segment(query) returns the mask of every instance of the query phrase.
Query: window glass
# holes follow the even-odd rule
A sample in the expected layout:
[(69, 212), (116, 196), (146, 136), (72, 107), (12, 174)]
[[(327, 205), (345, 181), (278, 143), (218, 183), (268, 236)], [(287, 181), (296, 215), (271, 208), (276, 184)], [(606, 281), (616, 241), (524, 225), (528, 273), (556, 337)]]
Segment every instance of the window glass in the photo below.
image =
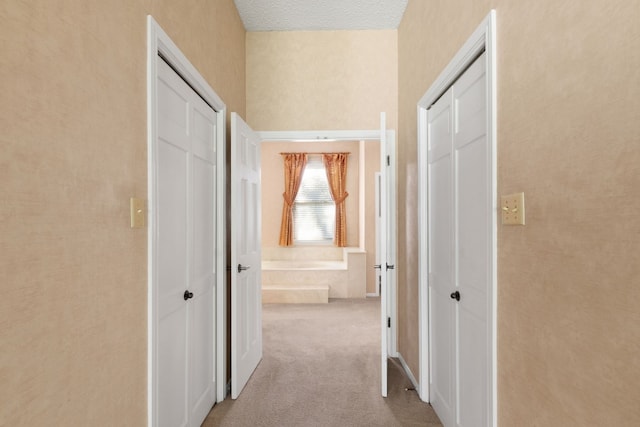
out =
[(298, 243), (330, 243), (334, 240), (335, 217), (335, 204), (331, 197), (325, 170), (321, 156), (309, 156), (303, 175), (300, 187), (293, 206), (294, 236), (294, 241)]

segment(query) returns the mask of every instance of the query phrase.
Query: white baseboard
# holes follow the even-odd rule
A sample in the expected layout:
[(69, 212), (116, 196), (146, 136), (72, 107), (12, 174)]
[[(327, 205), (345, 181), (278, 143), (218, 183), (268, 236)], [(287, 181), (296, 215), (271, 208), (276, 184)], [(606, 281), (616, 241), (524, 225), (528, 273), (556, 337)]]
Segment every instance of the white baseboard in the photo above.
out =
[(380, 296), (376, 293), (366, 293), (366, 297), (377, 297)]
[(406, 362), (402, 356), (401, 353), (398, 352), (397, 356), (400, 361), (402, 366), (413, 385), (416, 390), (416, 391), (420, 390), (418, 381), (416, 379)]

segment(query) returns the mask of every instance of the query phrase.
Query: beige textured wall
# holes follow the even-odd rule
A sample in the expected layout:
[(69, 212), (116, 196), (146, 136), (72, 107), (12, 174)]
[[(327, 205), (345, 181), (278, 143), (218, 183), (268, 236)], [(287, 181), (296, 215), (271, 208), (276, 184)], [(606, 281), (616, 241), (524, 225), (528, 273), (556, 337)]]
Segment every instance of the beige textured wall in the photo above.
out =
[[(387, 128), (397, 129), (398, 74), (397, 31), (393, 30), (378, 31), (319, 31), (267, 32), (247, 33), (247, 121), (255, 130), (317, 130), (350, 129), (355, 130), (376, 129), (380, 128), (380, 112), (387, 112)], [(278, 241), (270, 233), (268, 223), (273, 225), (273, 231), (280, 229), (280, 222), (266, 218), (263, 227), (263, 242)], [(374, 265), (375, 240), (366, 239), (367, 265)], [(367, 269), (367, 292), (375, 292), (375, 278)], [(374, 236), (375, 224), (365, 218), (368, 236)], [(373, 189), (368, 187), (367, 194), (373, 194)], [(282, 176), (277, 176), (277, 183), (281, 182)], [(373, 198), (366, 195), (367, 201)], [(281, 211), (275, 215), (279, 218)]]
[(262, 191), (262, 247), (277, 247), (279, 243), (279, 237), (282, 214), (284, 185), (283, 162), (280, 152), (349, 152), (346, 189), (349, 195), (345, 201), (347, 213), (347, 246), (357, 247), (359, 240), (359, 214), (358, 210), (359, 202), (358, 176), (359, 172), (359, 149), (358, 142), (350, 141), (320, 143), (282, 142), (267, 142), (262, 144), (262, 158), (261, 169)]
[[(387, 112), (387, 128), (397, 129), (398, 75), (397, 30), (378, 31), (271, 32), (247, 33), (247, 121), (256, 130), (318, 130), (351, 129), (355, 130), (378, 129), (380, 112)], [(368, 255), (367, 264), (374, 265), (374, 241), (367, 239), (365, 244)], [(368, 268), (367, 286), (368, 292), (374, 292), (375, 278)], [(263, 239), (265, 246), (275, 239), (270, 236), (269, 228), (263, 224)], [(367, 236), (374, 236), (375, 224), (367, 222)], [(279, 220), (273, 231), (279, 229)]]
[(417, 228), (415, 198), (417, 194), (416, 169), (416, 102), (492, 7), (497, 10), (498, 40), (498, 182), (500, 195), (523, 190), (526, 194), (527, 226), (498, 228), (498, 407), (500, 425), (584, 426), (589, 425), (635, 426), (640, 424), (640, 266), (637, 261), (640, 250), (640, 200), (637, 196), (640, 185), (640, 113), (640, 2), (616, 0), (607, 2), (591, 0), (520, 2), (455, 0), (426, 2), (411, 0), (399, 30), (399, 53), (400, 257), (401, 308), (400, 349), (413, 371), (417, 374)]
[(269, 32), (247, 33), (247, 122), (256, 130), (285, 130), (378, 129), (380, 112), (387, 112), (387, 127), (395, 129), (397, 125), (397, 31), (393, 30), (377, 31)]
[(128, 206), (130, 196), (146, 197), (146, 14), (151, 13), (229, 106), (229, 110), (245, 112), (245, 34), (232, 0), (214, 2), (141, 0), (115, 2), (72, 0), (63, 2), (6, 0), (0, 3), (0, 77), (2, 92), (0, 99), (0, 280), (0, 425), (103, 425), (111, 423), (136, 426), (146, 425), (147, 292), (146, 269), (146, 231), (129, 229)]

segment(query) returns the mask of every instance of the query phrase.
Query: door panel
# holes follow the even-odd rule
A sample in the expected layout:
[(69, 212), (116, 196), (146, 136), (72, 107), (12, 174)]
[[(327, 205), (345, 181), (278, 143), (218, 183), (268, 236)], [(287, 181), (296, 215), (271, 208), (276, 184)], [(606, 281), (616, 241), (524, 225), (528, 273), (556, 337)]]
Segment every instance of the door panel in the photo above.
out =
[(473, 63), (455, 84), (454, 97), (456, 108), (456, 130), (453, 142), (456, 154), (456, 237), (457, 287), (462, 297), (456, 305), (458, 332), (458, 362), (457, 389), (459, 394), (458, 425), (464, 427), (487, 425), (489, 401), (487, 372), (489, 364), (487, 343), (489, 335), (487, 318), (489, 306), (488, 300), (490, 280), (489, 274), (491, 215), (491, 197), (489, 149), (487, 142), (487, 112), (486, 107), (485, 56), (483, 55)]
[(487, 373), (489, 369), (488, 350), (488, 327), (490, 271), (491, 189), (490, 156), (486, 132), (487, 124), (485, 61), (482, 54), (428, 111), (428, 228), (431, 377), (432, 404), (445, 426), (471, 427), (488, 424), (489, 393)]
[(182, 148), (186, 150), (189, 146), (189, 139), (187, 130), (189, 109), (188, 94), (181, 90), (184, 82), (172, 71), (164, 61), (160, 60), (158, 62), (159, 73), (158, 78), (158, 138), (166, 142)]
[(381, 343), (381, 393), (384, 398), (388, 393), (388, 369), (389, 357), (397, 354), (396, 344), (397, 328), (396, 305), (397, 307), (396, 282), (396, 220), (395, 209), (396, 205), (395, 184), (395, 133), (386, 129), (386, 115), (383, 111), (381, 115), (380, 144), (380, 172), (376, 174), (376, 194), (375, 198), (376, 210), (376, 257), (378, 289), (381, 301), (380, 311)]
[(157, 159), (157, 222), (158, 226), (157, 241), (157, 259), (158, 343), (157, 365), (158, 391), (158, 425), (163, 426), (188, 426), (188, 397), (187, 306), (183, 298), (188, 278), (188, 182), (189, 178), (188, 125), (188, 98), (178, 91), (181, 87), (179, 80), (163, 61), (159, 61), (161, 71), (158, 92), (158, 110), (160, 117), (158, 124)]
[(215, 397), (215, 357), (214, 348), (210, 344), (214, 334), (214, 313), (211, 309), (211, 305), (215, 300), (215, 294), (213, 287), (207, 286), (204, 291), (194, 291), (194, 295), (199, 295), (189, 301), (190, 309), (190, 323), (191, 329), (189, 333), (191, 356), (190, 388), (191, 392), (190, 399), (192, 409), (191, 426), (200, 426), (212, 408)]
[[(216, 113), (162, 60), (158, 57), (158, 101), (158, 136), (155, 149), (155, 187), (156, 257), (154, 261), (156, 270), (155, 289), (157, 301), (157, 331), (156, 396), (157, 424), (163, 426), (193, 426), (201, 424), (215, 401), (215, 315), (215, 239), (216, 235), (215, 188), (215, 165)], [(191, 298), (185, 299), (186, 291), (191, 293)]]
[(452, 168), (451, 153), (452, 123), (451, 91), (447, 91), (428, 112), (429, 152), (428, 173), (428, 239), (430, 322), (431, 360), (430, 390), (431, 402), (436, 412), (446, 427), (451, 425), (455, 408), (454, 377), (455, 372), (454, 355), (454, 309), (449, 296), (453, 288), (452, 241), (453, 237), (452, 208)]
[(387, 329), (387, 340), (388, 356), (397, 356), (397, 288), (396, 249), (397, 245), (396, 226), (397, 222), (396, 213), (396, 191), (395, 187), (396, 183), (395, 138), (395, 132), (387, 132), (384, 148), (390, 161), (387, 162), (384, 188), (386, 192), (385, 198), (386, 206), (386, 216), (383, 223), (386, 229), (386, 254), (387, 264), (394, 267), (386, 270), (387, 288), (387, 315), (391, 320), (390, 325)]
[(191, 359), (190, 380), (190, 420), (192, 426), (199, 426), (205, 419), (215, 400), (215, 292), (216, 270), (215, 264), (216, 220), (215, 204), (216, 194), (215, 178), (216, 116), (214, 111), (199, 97), (192, 90), (191, 95), (192, 116), (190, 137), (191, 159), (191, 230), (190, 235), (192, 244), (191, 259), (191, 271), (189, 289), (195, 296), (188, 302), (190, 313), (189, 334)]
[(458, 287), (472, 287), (484, 293), (486, 286), (485, 281), (489, 267), (486, 262), (488, 233), (485, 226), (488, 220), (488, 201), (486, 197), (486, 165), (480, 164), (476, 159), (483, 159), (487, 156), (485, 140), (480, 138), (456, 150), (457, 162), (457, 193), (458, 215), (457, 227), (458, 245)]
[[(158, 149), (157, 158), (159, 171), (167, 171), (158, 174), (158, 193), (157, 197), (158, 211), (158, 266), (159, 272), (157, 280), (158, 288), (158, 297), (161, 302), (168, 298), (167, 304), (172, 304), (186, 310), (183, 304), (178, 304), (172, 297), (183, 293), (187, 275), (187, 195), (185, 190), (187, 183), (187, 156), (184, 150), (160, 139)], [(161, 308), (160, 313), (164, 312)]]
[(447, 293), (437, 286), (433, 286), (430, 295), (433, 302), (431, 320), (434, 325), (432, 332), (433, 340), (439, 344), (433, 347), (432, 354), (432, 377), (431, 404), (444, 422), (450, 418), (454, 407), (454, 346), (454, 336), (450, 327), (453, 323), (453, 312)]
[(231, 250), (231, 371), (232, 399), (237, 398), (262, 358), (262, 314), (261, 291), (261, 230), (260, 181), (260, 139), (236, 113), (231, 113), (231, 173), (232, 191), (231, 195), (232, 215)]
[(471, 427), (482, 425), (486, 425), (487, 413), (487, 374), (486, 357), (482, 356), (487, 353), (486, 331), (486, 320), (475, 316), (469, 311), (459, 306), (458, 311), (459, 337), (457, 343), (460, 356), (459, 371), (459, 377), (457, 385), (457, 391), (459, 396), (458, 415), (458, 426)]
[(158, 371), (157, 380), (158, 400), (157, 413), (158, 426), (172, 427), (188, 425), (187, 396), (187, 352), (185, 351), (187, 344), (186, 336), (187, 319), (182, 309), (165, 314), (160, 320), (161, 327), (158, 332), (158, 356), (157, 367)]
[(211, 222), (215, 215), (215, 205), (210, 193), (211, 192), (210, 183), (214, 180), (215, 174), (215, 167), (211, 163), (194, 156), (193, 161), (193, 250), (193, 275), (194, 279), (203, 281), (207, 284), (213, 283), (215, 275), (215, 248), (210, 244), (215, 237), (215, 224)]
[(430, 159), (434, 162), (444, 156), (450, 155), (451, 151), (452, 116), (450, 95), (451, 96), (450, 90), (446, 92), (440, 99), (429, 111), (428, 131), (430, 136), (428, 149), (430, 153)]

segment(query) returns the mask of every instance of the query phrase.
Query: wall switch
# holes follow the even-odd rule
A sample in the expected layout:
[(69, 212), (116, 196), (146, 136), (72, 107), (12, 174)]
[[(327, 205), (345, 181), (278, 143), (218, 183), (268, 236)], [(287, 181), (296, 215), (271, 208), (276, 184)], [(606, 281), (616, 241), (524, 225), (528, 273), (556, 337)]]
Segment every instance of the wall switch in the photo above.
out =
[(144, 199), (134, 198), (130, 198), (130, 210), (131, 224), (131, 228), (144, 228), (146, 224), (146, 202)]
[(501, 216), (503, 225), (525, 225), (525, 213), (524, 192), (507, 195), (501, 197)]

